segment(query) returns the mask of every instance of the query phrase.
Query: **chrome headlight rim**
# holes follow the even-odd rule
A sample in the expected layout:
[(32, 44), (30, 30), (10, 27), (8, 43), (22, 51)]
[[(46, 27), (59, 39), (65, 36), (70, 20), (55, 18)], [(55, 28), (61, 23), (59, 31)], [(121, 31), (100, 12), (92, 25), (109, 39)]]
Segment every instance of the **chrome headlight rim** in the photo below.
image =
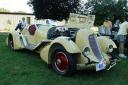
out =
[(85, 47), (83, 50), (83, 54), (86, 56), (88, 56), (90, 54), (90, 50), (89, 47)]
[(110, 53), (114, 52), (113, 51), (113, 45), (109, 45), (107, 48), (107, 52)]

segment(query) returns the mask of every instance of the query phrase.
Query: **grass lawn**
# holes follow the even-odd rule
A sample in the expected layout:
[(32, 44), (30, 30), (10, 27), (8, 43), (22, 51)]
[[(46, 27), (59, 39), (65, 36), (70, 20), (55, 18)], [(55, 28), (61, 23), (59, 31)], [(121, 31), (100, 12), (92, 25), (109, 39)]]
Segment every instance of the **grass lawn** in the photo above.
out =
[(124, 60), (121, 60), (115, 67), (108, 71), (101, 72), (89, 71), (78, 71), (72, 76), (64, 77), (56, 74), (53, 70), (48, 68), (46, 63), (43, 62), (40, 57), (39, 54), (34, 53), (30, 51), (13, 51), (7, 48), (5, 41), (6, 39), (6, 35), (0, 35), (0, 85), (128, 85), (128, 59)]

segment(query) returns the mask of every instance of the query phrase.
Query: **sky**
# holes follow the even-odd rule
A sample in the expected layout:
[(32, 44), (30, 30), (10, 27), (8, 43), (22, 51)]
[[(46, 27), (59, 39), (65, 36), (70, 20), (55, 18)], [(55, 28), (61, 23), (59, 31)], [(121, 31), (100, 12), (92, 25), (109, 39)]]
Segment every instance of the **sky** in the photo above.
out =
[(27, 1), (29, 0), (0, 0), (0, 8), (4, 8), (7, 9), (12, 12), (21, 11), (27, 12), (28, 13), (32, 13), (32, 9), (27, 5)]

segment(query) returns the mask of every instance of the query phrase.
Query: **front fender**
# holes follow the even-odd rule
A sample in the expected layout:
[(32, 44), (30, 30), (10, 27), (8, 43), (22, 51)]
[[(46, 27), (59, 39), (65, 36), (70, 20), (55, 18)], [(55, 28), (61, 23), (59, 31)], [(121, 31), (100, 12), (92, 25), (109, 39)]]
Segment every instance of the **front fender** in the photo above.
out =
[(97, 39), (99, 43), (102, 50), (103, 50), (106, 54), (107, 50), (106, 48), (110, 46), (108, 45), (112, 45), (114, 47), (112, 48), (117, 48), (116, 44), (110, 39), (103, 36), (99, 36), (98, 38), (97, 36)]
[(59, 44), (63, 46), (67, 52), (72, 53), (80, 53), (81, 52), (79, 48), (70, 38), (66, 37), (60, 37), (56, 38), (56, 39), (52, 41), (51, 46), (51, 47), (56, 44)]

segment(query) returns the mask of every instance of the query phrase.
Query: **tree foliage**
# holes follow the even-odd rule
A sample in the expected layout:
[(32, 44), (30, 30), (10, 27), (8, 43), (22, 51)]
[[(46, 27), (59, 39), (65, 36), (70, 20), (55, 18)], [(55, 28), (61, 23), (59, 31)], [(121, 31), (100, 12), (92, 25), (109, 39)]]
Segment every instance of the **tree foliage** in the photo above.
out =
[(30, 0), (28, 3), (29, 5), (33, 7), (34, 13), (37, 19), (47, 19), (60, 20), (58, 21), (64, 20), (62, 19), (68, 20), (69, 16), (69, 13), (73, 12), (76, 13), (77, 11), (77, 7), (79, 4), (79, 0)]
[(112, 20), (117, 18), (119, 19), (123, 19), (127, 14), (128, 16), (128, 7), (127, 0), (87, 0), (87, 3), (82, 2), (85, 0), (30, 0), (28, 4), (33, 7), (34, 13), (37, 19), (47, 19), (60, 20), (58, 21), (64, 20), (62, 19), (68, 20), (70, 12), (71, 13), (88, 14), (92, 14), (96, 15), (96, 21), (95, 21), (96, 23), (101, 25), (103, 21), (105, 16), (107, 16), (111, 18)]
[[(85, 5), (84, 4), (85, 8), (84, 7), (85, 11), (87, 11), (88, 8), (88, 12), (89, 14), (93, 14), (96, 15), (96, 20), (97, 24), (101, 24), (103, 21), (105, 16), (107, 16), (111, 18), (112, 20), (118, 18), (118, 19), (122, 19), (127, 15), (128, 11), (127, 0), (88, 0), (86, 4)], [(87, 13), (87, 12), (83, 12), (86, 13)]]

